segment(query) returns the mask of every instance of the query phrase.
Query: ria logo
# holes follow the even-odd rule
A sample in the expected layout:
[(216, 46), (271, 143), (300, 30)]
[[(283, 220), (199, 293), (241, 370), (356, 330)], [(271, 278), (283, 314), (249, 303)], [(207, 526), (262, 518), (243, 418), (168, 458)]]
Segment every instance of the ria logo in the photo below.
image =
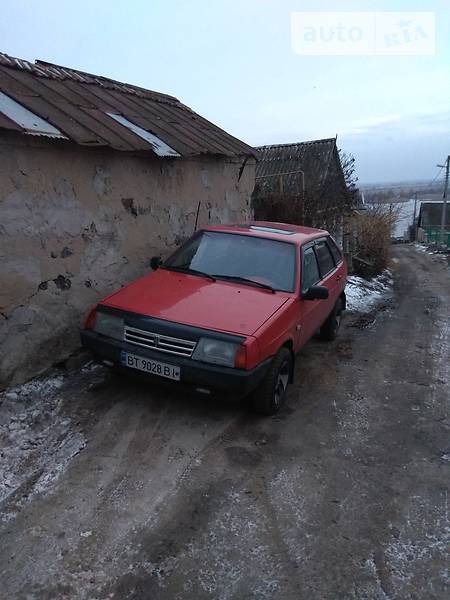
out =
[(435, 13), (431, 12), (293, 12), (291, 16), (291, 42), (294, 52), (301, 55), (430, 55), (435, 54)]

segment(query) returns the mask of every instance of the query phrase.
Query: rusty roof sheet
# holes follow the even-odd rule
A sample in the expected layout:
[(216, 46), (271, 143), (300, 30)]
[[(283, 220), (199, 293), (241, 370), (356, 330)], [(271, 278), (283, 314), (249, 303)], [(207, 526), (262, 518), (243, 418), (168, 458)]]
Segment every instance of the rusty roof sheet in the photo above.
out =
[(254, 192), (258, 194), (277, 192), (279, 184), (279, 179), (278, 175), (283, 174), (283, 191), (290, 193), (301, 193), (304, 185), (307, 192), (312, 195), (317, 194), (323, 186), (332, 160), (339, 160), (335, 137), (315, 140), (296, 143), (271, 145), (257, 147), (259, 159), (256, 166), (257, 185)]
[[(257, 156), (255, 149), (234, 137), (194, 112), (174, 97), (110, 79), (38, 60), (34, 63), (0, 53), (0, 91), (60, 131), (68, 138), (78, 144), (92, 146), (108, 146), (121, 151), (142, 151), (161, 156), (161, 148), (169, 147), (173, 152), (164, 155), (194, 156), (202, 154), (229, 156)], [(30, 133), (3, 115), (0, 109), (0, 129), (10, 129)], [(146, 130), (152, 136), (138, 135), (139, 130)], [(112, 114), (124, 119), (110, 118)]]

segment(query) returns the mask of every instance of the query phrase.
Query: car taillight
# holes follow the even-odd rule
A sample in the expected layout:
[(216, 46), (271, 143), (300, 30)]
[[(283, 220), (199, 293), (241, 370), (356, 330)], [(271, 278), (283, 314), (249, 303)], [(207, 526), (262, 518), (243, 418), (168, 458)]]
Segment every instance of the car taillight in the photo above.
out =
[(92, 330), (95, 326), (96, 316), (96, 307), (94, 307), (89, 313), (86, 319), (85, 318), (84, 328)]
[(244, 345), (240, 345), (236, 353), (235, 358), (235, 368), (245, 369), (246, 368), (247, 360), (247, 353), (246, 348)]

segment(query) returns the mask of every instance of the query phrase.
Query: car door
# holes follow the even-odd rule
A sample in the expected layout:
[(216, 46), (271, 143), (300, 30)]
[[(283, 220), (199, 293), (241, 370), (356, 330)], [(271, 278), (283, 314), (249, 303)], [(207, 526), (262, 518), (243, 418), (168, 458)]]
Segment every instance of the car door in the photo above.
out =
[(298, 347), (302, 347), (315, 332), (319, 325), (321, 310), (320, 304), (325, 300), (304, 300), (302, 297), (310, 287), (319, 283), (321, 278), (318, 264), (316, 254), (314, 250), (314, 242), (302, 246), (301, 251), (300, 293), (299, 304), (300, 302), (300, 318), (298, 330)]
[(323, 323), (330, 313), (339, 296), (341, 286), (338, 279), (340, 276), (337, 272), (336, 264), (325, 237), (315, 241), (314, 249), (319, 269), (320, 277), (320, 285), (327, 287), (329, 294), (329, 298), (321, 303), (319, 306), (320, 322)]
[(346, 282), (347, 274), (347, 267), (341, 251), (331, 236), (327, 238), (327, 242), (335, 263), (336, 267), (336, 279), (339, 295), (344, 290)]

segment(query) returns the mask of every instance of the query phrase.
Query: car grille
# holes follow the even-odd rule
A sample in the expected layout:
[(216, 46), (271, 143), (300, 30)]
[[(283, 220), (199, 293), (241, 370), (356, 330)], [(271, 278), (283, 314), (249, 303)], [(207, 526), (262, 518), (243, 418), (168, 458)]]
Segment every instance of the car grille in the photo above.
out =
[(127, 326), (124, 327), (124, 340), (129, 343), (146, 348), (153, 349), (161, 352), (191, 358), (197, 342), (167, 336)]

